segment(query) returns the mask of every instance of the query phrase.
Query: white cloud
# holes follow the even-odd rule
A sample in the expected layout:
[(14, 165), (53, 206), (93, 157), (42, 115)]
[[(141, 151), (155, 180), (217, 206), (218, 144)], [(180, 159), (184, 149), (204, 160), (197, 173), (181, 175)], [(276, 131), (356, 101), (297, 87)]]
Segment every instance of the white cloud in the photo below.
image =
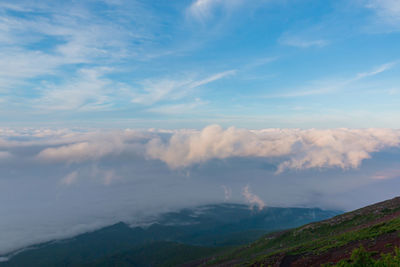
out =
[(397, 0), (369, 0), (365, 3), (368, 8), (375, 9), (380, 17), (385, 20), (389, 22), (394, 23), (400, 22), (400, 2)]
[(76, 171), (74, 171), (72, 172), (67, 175), (61, 180), (61, 184), (66, 185), (70, 185), (76, 183), (78, 179), (78, 172)]
[(283, 35), (279, 40), (280, 43), (285, 45), (303, 48), (316, 47), (323, 47), (329, 44), (329, 41), (322, 39), (307, 39), (297, 36), (293, 36)]
[(311, 85), (302, 87), (298, 90), (285, 93), (273, 94), (265, 96), (263, 97), (268, 98), (286, 98), (308, 96), (313, 95), (317, 95), (331, 93), (336, 91), (341, 90), (361, 80), (366, 78), (375, 76), (391, 69), (398, 64), (396, 62), (389, 62), (376, 67), (369, 71), (365, 72), (361, 72), (356, 74), (352, 77), (347, 79), (333, 80), (319, 80), (311, 82)]
[(179, 80), (164, 79), (160, 80), (146, 80), (142, 82), (143, 92), (133, 93), (132, 103), (136, 103), (146, 105), (151, 105), (165, 99), (171, 100), (175, 100), (183, 98), (186, 94), (189, 86), (192, 81), (190, 80)]
[(223, 185), (221, 186), (224, 192), (224, 201), (229, 201), (232, 197), (232, 190), (229, 186)]
[(172, 101), (181, 99), (189, 94), (194, 89), (199, 87), (213, 82), (235, 74), (237, 72), (234, 70), (230, 70), (218, 73), (209, 76), (202, 79), (195, 79), (191, 78), (179, 79), (176, 80), (172, 79), (150, 80), (146, 80), (141, 83), (143, 88), (142, 92), (137, 92), (133, 94), (132, 102), (145, 105), (150, 105), (164, 100), (168, 100)]
[(34, 99), (34, 106), (40, 109), (49, 110), (94, 110), (110, 108), (113, 104), (113, 100), (118, 94), (118, 86), (102, 76), (109, 70), (103, 69), (80, 69), (77, 76), (66, 82), (61, 84), (50, 84), (46, 85), (40, 90), (41, 94), (40, 98)]
[(235, 74), (236, 72), (236, 70), (227, 70), (229, 71), (220, 72), (200, 80), (194, 81), (190, 84), (190, 88), (195, 88), (221, 79)]
[[(2, 59), (0, 63), (0, 92), (10, 93), (10, 98), (16, 95), (21, 95), (15, 90), (21, 90), (22, 86), (38, 87), (39, 81), (55, 80), (70, 76), (78, 68), (76, 64), (99, 65), (109, 65), (130, 58), (144, 56), (134, 52), (135, 40), (142, 44), (153, 38), (147, 29), (152, 27), (155, 18), (150, 16), (149, 12), (135, 1), (130, 1), (122, 6), (114, 5), (112, 13), (108, 13), (107, 19), (99, 12), (90, 8), (88, 3), (75, 4), (70, 2), (44, 3), (32, 3), (28, 1), (22, 1), (18, 4), (10, 3), (1, 3), (1, 8), (5, 11), (9, 10), (23, 12), (24, 16), (14, 16), (12, 12), (0, 12), (0, 42), (1, 50), (0, 55)], [(147, 20), (146, 27), (133, 27), (130, 23), (138, 20)], [(111, 20), (109, 16), (115, 16)], [(36, 82), (31, 81), (36, 78)]]
[(120, 154), (124, 148), (124, 144), (118, 140), (107, 140), (109, 141), (86, 142), (82, 142), (76, 143), (54, 148), (47, 148), (43, 150), (37, 155), (37, 159), (42, 161), (63, 162), (74, 163), (86, 161), (92, 161), (97, 160), (105, 156), (115, 154)]
[(199, 107), (201, 107), (207, 104), (208, 103), (202, 100), (198, 98), (191, 102), (177, 104), (167, 105), (162, 105), (155, 107), (150, 108), (145, 111), (165, 114), (187, 114), (194, 111), (198, 111)]
[(90, 178), (91, 179), (97, 181), (101, 184), (108, 186), (112, 184), (115, 181), (119, 179), (118, 175), (116, 173), (113, 169), (108, 169), (100, 168), (97, 164), (93, 164), (92, 166), (82, 170), (76, 170), (69, 173), (61, 179), (60, 183), (63, 185), (68, 186), (75, 184), (80, 180), (86, 179), (86, 180)]
[(377, 67), (371, 71), (362, 73), (358, 73), (356, 77), (352, 80), (358, 80), (367, 77), (374, 76), (378, 74), (382, 73), (393, 68), (397, 63), (398, 62), (391, 62), (384, 64)]
[(386, 147), (398, 146), (400, 142), (400, 136), (398, 131), (385, 129), (378, 129), (356, 130), (349, 129), (319, 130), (315, 129), (309, 130), (288, 130), (271, 129), (252, 131), (244, 129), (229, 128), (225, 130), (216, 125), (205, 127), (202, 131), (192, 133), (178, 132), (172, 135), (168, 142), (164, 142), (159, 139), (152, 139), (148, 144), (147, 152), (149, 157), (162, 160), (172, 168), (180, 168), (214, 159), (222, 159), (232, 157), (251, 157), (282, 158), (277, 170), (278, 174), (287, 169), (301, 169), (335, 167), (346, 169), (359, 167), (362, 161), (370, 157), (372, 152), (378, 151)]
[(102, 184), (107, 186), (111, 184), (115, 181), (119, 179), (119, 178), (116, 174), (116, 172), (112, 169), (108, 169), (100, 168), (99, 166), (95, 165), (91, 168), (91, 170), (89, 176), (93, 179), (100, 179), (100, 180)]
[[(293, 129), (270, 129), (256, 130), (240, 129), (232, 127), (225, 129), (217, 125), (211, 125), (201, 130), (147, 131), (134, 131), (130, 130), (106, 132), (78, 132), (66, 133), (53, 131), (55, 136), (51, 137), (51, 131), (44, 140), (10, 141), (6, 139), (0, 140), (0, 148), (3, 148), (7, 156), (11, 147), (17, 147), (26, 142), (28, 146), (44, 146), (34, 157), (42, 163), (61, 162), (71, 164), (89, 161), (96, 162), (105, 157), (113, 157), (124, 154), (143, 158), (160, 160), (168, 165), (172, 169), (188, 168), (193, 165), (203, 163), (215, 159), (226, 159), (235, 157), (250, 158), (264, 158), (266, 162), (274, 162), (278, 174), (288, 170), (299, 170), (319, 168), (336, 168), (347, 169), (358, 168), (364, 160), (372, 157), (372, 153), (391, 147), (398, 147), (400, 143), (400, 134), (399, 130), (383, 129), (333, 129), (325, 130), (311, 129), (307, 130)], [(43, 135), (43, 131), (37, 133), (38, 137)], [(11, 131), (8, 135), (15, 136)]]
[(0, 91), (6, 91), (14, 86), (25, 84), (25, 79), (33, 78), (42, 75), (50, 75), (55, 73), (57, 67), (61, 65), (63, 60), (58, 56), (48, 55), (39, 51), (26, 51), (19, 49), (2, 49), (0, 56), (2, 59), (0, 62)]
[(245, 198), (247, 203), (248, 202), (250, 204), (250, 208), (253, 209), (255, 205), (256, 206), (258, 207), (258, 210), (261, 210), (266, 206), (263, 200), (258, 196), (252, 193), (250, 189), (249, 185), (248, 185), (244, 187), (242, 191), (242, 194)]
[[(35, 136), (43, 136), (45, 137), (34, 141), (28, 140), (24, 142), (12, 143), (13, 146), (20, 146), (25, 144), (27, 146), (46, 146), (34, 157), (38, 160), (44, 162), (57, 162), (78, 163), (86, 161), (94, 161), (109, 155), (117, 155), (127, 151), (141, 152), (142, 143), (149, 139), (154, 135), (151, 131), (147, 132), (142, 132), (129, 129), (124, 130), (112, 131), (52, 131), (47, 132), (43, 130), (38, 132)], [(10, 141), (4, 140), (5, 144)]]
[(213, 13), (216, 8), (221, 7), (228, 11), (229, 11), (238, 7), (243, 3), (243, 0), (195, 0), (190, 6), (187, 11), (196, 19), (202, 21), (209, 19), (212, 15), (213, 17)]

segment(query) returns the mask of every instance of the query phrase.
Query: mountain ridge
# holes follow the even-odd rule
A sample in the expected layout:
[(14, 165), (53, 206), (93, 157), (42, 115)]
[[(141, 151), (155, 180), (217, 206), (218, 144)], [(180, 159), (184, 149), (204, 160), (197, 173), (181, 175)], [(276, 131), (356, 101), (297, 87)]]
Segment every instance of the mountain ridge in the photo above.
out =
[[(148, 250), (156, 246), (166, 253), (172, 253), (172, 248), (189, 252), (194, 256), (206, 256), (213, 251), (217, 252), (222, 247), (230, 247), (245, 244), (255, 240), (264, 234), (268, 232), (299, 226), (306, 222), (315, 221), (331, 217), (338, 214), (338, 211), (327, 211), (317, 208), (283, 208), (271, 207), (258, 211), (251, 211), (247, 205), (222, 203), (224, 204), (208, 205), (192, 209), (189, 208), (167, 213), (160, 216), (157, 221), (145, 227), (130, 227), (127, 223), (120, 222), (96, 231), (85, 233), (72, 238), (53, 242), (48, 242), (38, 246), (34, 249), (23, 251), (13, 257), (7, 262), (1, 262), (0, 266), (25, 266), (25, 262), (31, 262), (30, 266), (77, 266), (82, 263), (88, 264), (101, 260), (107, 263), (109, 257), (128, 259), (132, 262), (145, 262), (142, 260), (138, 261), (130, 256), (128, 252), (140, 258), (142, 254), (151, 255)], [(158, 258), (165, 258), (164, 255), (159, 254)], [(191, 259), (185, 258), (185, 262)]]
[(253, 243), (226, 253), (215, 258), (204, 260), (205, 264), (212, 266), (306, 266), (321, 266), (321, 264), (335, 264), (341, 261), (351, 263), (350, 257), (356, 248), (365, 247), (366, 251), (372, 253), (378, 251), (374, 258), (379, 258), (379, 253), (393, 253), (395, 247), (400, 247), (400, 196), (377, 203), (318, 222), (310, 223), (290, 230), (280, 231), (267, 235)]

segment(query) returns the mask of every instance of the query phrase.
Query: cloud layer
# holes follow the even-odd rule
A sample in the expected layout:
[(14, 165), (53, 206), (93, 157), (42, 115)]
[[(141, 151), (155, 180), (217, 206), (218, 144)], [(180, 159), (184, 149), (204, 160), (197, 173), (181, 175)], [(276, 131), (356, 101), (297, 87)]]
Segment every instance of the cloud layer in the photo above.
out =
[(180, 131), (172, 135), (169, 140), (165, 142), (158, 138), (153, 139), (148, 143), (147, 152), (150, 157), (164, 161), (172, 168), (179, 168), (213, 159), (222, 159), (232, 157), (248, 157), (277, 158), (282, 159), (278, 166), (278, 173), (288, 169), (302, 169), (315, 168), (338, 167), (344, 169), (359, 167), (364, 159), (370, 158), (372, 152), (376, 152), (386, 147), (398, 146), (400, 142), (400, 136), (398, 131), (386, 129), (377, 129), (357, 130), (347, 129), (325, 130), (267, 129), (254, 131), (245, 129), (229, 128), (225, 130), (217, 125), (211, 125), (201, 131), (191, 132)]
[[(0, 159), (7, 159), (12, 157), (13, 147), (37, 145), (43, 148), (30, 158), (43, 163), (49, 162), (80, 163), (90, 161), (94, 162), (106, 157), (111, 157), (123, 154), (140, 156), (144, 159), (162, 161), (172, 169), (182, 169), (216, 159), (241, 158), (262, 158), (269, 162), (275, 162), (278, 173), (288, 170), (297, 170), (317, 168), (337, 168), (346, 169), (357, 168), (361, 165), (363, 160), (371, 158), (372, 153), (391, 147), (398, 147), (400, 143), (400, 131), (389, 129), (331, 129), (327, 130), (311, 129), (307, 130), (293, 129), (273, 129), (251, 130), (232, 127), (225, 129), (217, 125), (210, 125), (201, 130), (184, 130), (165, 131), (161, 130), (143, 131), (130, 130), (101, 132), (64, 132), (44, 130), (40, 132), (31, 132), (25, 141), (14, 141), (15, 137), (27, 135), (27, 133), (8, 132), (10, 136), (0, 140)], [(34, 137), (46, 134), (46, 138), (40, 139)]]
[(201, 130), (129, 130), (39, 129), (0, 129), (0, 214), (4, 215), (0, 221), (0, 231), (3, 235), (0, 241), (0, 255), (28, 245), (55, 239), (68, 237), (120, 221), (131, 223), (165, 211), (192, 206), (229, 201), (247, 203), (251, 207), (260, 209), (271, 206), (306, 206), (328, 208), (342, 208), (357, 207), (367, 202), (387, 198), (398, 192), (392, 190), (397, 187), (400, 131), (388, 129), (336, 129), (326, 130), (274, 129), (252, 130), (241, 128), (223, 128), (217, 125), (211, 125)]

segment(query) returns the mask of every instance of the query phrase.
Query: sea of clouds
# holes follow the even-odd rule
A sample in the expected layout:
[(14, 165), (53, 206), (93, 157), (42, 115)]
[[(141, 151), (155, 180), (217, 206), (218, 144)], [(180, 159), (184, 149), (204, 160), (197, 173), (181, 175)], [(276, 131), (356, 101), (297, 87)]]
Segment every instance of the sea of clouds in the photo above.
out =
[(211, 125), (201, 130), (141, 130), (125, 129), (121, 130), (77, 129), (0, 129), (0, 234), (0, 255), (37, 243), (71, 236), (121, 221), (134, 224), (149, 216), (176, 209), (220, 202), (235, 202), (248, 203), (250, 208), (262, 209), (271, 206), (301, 206), (342, 209), (346, 210), (394, 196), (398, 187), (400, 148), (400, 131), (391, 129), (269, 129), (255, 130), (232, 128), (225, 129), (217, 125)]

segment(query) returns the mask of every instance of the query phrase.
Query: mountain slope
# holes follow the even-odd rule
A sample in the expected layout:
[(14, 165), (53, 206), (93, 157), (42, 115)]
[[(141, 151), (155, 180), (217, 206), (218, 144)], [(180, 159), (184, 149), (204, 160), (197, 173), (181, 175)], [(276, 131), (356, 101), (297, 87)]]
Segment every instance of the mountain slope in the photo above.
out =
[(195, 246), (173, 242), (162, 241), (160, 242), (155, 242), (145, 245), (126, 251), (107, 256), (82, 265), (86, 267), (98, 267), (113, 266), (117, 267), (124, 266), (177, 266), (186, 262), (207, 256), (208, 255), (213, 255), (224, 249), (220, 247), (205, 247)]
[[(119, 223), (93, 232), (80, 235), (73, 238), (39, 245), (34, 248), (22, 252), (13, 257), (7, 262), (0, 262), (0, 266), (74, 266), (103, 263), (108, 267), (114, 261), (127, 266), (131, 263), (134, 266), (150, 266), (159, 265), (164, 261), (168, 264), (167, 255), (171, 256), (171, 260), (175, 257), (174, 263), (187, 261), (220, 251), (219, 247), (235, 246), (251, 242), (268, 232), (295, 227), (313, 221), (329, 218), (339, 213), (334, 211), (326, 211), (314, 208), (267, 208), (260, 211), (252, 211), (246, 205), (232, 204), (220, 204), (203, 206), (191, 209), (186, 209), (176, 212), (169, 212), (145, 222), (146, 227), (130, 226), (124, 223)], [(184, 252), (184, 257), (178, 257)]]
[(321, 266), (321, 264), (336, 263), (341, 260), (349, 258), (353, 250), (362, 246), (368, 251), (373, 252), (377, 259), (381, 253), (392, 253), (395, 247), (400, 247), (400, 198), (398, 197), (328, 219), (324, 221), (309, 224), (290, 230), (270, 234), (247, 246), (232, 250), (214, 258), (206, 260), (208, 266), (228, 266), (232, 265), (245, 266)]

